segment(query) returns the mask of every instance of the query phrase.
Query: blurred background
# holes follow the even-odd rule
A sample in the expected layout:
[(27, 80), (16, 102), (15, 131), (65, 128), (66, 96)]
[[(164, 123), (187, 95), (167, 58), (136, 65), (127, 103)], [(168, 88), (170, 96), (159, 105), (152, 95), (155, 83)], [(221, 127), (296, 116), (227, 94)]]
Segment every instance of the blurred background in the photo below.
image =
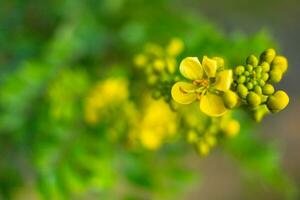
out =
[[(77, 0), (52, 1), (16, 0), (0, 0), (0, 199), (192, 199), (218, 200), (259, 199), (270, 200), (299, 199), (296, 191), (300, 185), (300, 166), (299, 123), (300, 115), (298, 77), (300, 72), (298, 54), (300, 41), (299, 36), (300, 2), (296, 0), (228, 0), (224, 1), (170, 0), (154, 1), (138, 0), (91, 0), (84, 2)], [(136, 77), (132, 61), (135, 54), (139, 53), (147, 42), (165, 44), (173, 37), (178, 37), (184, 41), (186, 48), (183, 55), (197, 55), (210, 54), (226, 56), (232, 66), (245, 61), (246, 56), (253, 53), (257, 55), (266, 48), (274, 47), (289, 59), (289, 69), (280, 86), (290, 95), (290, 105), (282, 112), (269, 116), (260, 124), (253, 123), (250, 119), (241, 117), (242, 128), (254, 144), (250, 147), (244, 148), (242, 142), (247, 140), (247, 136), (217, 149), (206, 158), (201, 158), (189, 147), (181, 143), (177, 146), (167, 146), (156, 152), (140, 150), (124, 150), (127, 144), (125, 140), (128, 123), (118, 114), (98, 121), (96, 126), (91, 126), (84, 120), (84, 100), (99, 81), (111, 76), (129, 77), (129, 82), (143, 84), (143, 77)], [(251, 162), (247, 162), (247, 156), (251, 157)], [(142, 95), (136, 91), (133, 96)], [(246, 154), (238, 154), (239, 150)], [(109, 137), (104, 134), (110, 133)]]

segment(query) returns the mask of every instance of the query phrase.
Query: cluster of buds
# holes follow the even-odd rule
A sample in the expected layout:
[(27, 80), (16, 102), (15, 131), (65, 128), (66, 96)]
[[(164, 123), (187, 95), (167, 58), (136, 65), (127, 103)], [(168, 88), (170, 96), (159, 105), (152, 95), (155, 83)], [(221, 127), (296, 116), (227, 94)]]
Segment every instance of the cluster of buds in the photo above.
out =
[(236, 92), (240, 99), (240, 103), (248, 106), (255, 111), (254, 113), (254, 117), (256, 121), (260, 121), (263, 117), (265, 115), (271, 112), (278, 112), (284, 109), (288, 105), (289, 101), (289, 97), (284, 91), (280, 90), (276, 91), (273, 84), (281, 81), (282, 77), (287, 70), (288, 64), (287, 60), (284, 56), (276, 55), (275, 49), (268, 49), (261, 53), (259, 60), (255, 55), (249, 55), (246, 61), (246, 66), (237, 66), (234, 70), (234, 81), (232, 85), (232, 90)]
[(171, 97), (168, 91), (169, 91), (176, 78), (175, 71), (176, 73), (177, 64), (176, 57), (183, 51), (184, 45), (182, 41), (178, 38), (172, 38), (166, 46), (167, 47), (163, 47), (159, 45), (154, 43), (150, 43), (146, 44), (142, 53), (137, 54), (134, 58), (134, 62), (135, 66), (143, 70), (146, 75), (147, 80), (147, 84), (152, 87), (153, 91), (153, 97), (156, 99), (163, 98), (167, 102), (171, 101)]
[(226, 114), (219, 118), (211, 118), (208, 124), (204, 129), (200, 129), (196, 127), (191, 126), (188, 132), (187, 133), (187, 142), (195, 146), (196, 150), (199, 155), (204, 156), (208, 155), (210, 151), (214, 148), (220, 139), (224, 137), (227, 138), (232, 138), (236, 136), (239, 132), (240, 130), (240, 123), (236, 120), (232, 118), (230, 114)]

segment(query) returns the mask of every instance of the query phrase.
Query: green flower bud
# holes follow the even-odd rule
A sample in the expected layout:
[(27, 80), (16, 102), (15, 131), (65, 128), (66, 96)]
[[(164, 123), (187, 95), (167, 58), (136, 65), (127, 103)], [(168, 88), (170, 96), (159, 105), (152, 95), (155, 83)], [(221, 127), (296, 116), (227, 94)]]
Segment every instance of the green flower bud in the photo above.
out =
[(255, 69), (256, 74), (261, 74), (262, 72), (262, 67), (261, 66), (257, 66)]
[(234, 108), (237, 104), (238, 100), (238, 97), (236, 93), (232, 91), (228, 90), (230, 91), (226, 91), (223, 95), (223, 100), (226, 107), (230, 109)]
[(263, 103), (267, 101), (269, 96), (264, 95), (260, 95), (261, 99), (262, 104)]
[(257, 80), (252, 80), (252, 82), (254, 86), (257, 85), (258, 85), (258, 84)]
[(197, 151), (200, 156), (206, 156), (208, 155), (210, 151), (210, 147), (209, 144), (208, 144), (205, 142), (203, 141), (201, 141), (197, 143), (196, 146)]
[(261, 95), (262, 93), (262, 88), (260, 86), (256, 85), (255, 87), (254, 85), (254, 92), (257, 94)]
[(267, 114), (270, 114), (270, 112), (267, 106), (266, 105), (262, 105), (258, 107), (257, 107), (254, 112), (254, 116), (253, 114), (254, 119), (256, 122), (260, 122)]
[(244, 83), (246, 81), (246, 77), (242, 75), (242, 76), (239, 77), (237, 81), (239, 83)]
[(244, 74), (245, 76), (249, 76), (250, 75), (249, 71), (245, 71)]
[(269, 74), (270, 76), (271, 83), (272, 82), (276, 83), (280, 82), (281, 78), (282, 80), (282, 71), (278, 69), (272, 69)]
[(268, 98), (267, 105), (269, 109), (273, 112), (277, 112), (282, 110), (287, 106), (289, 102), (289, 98), (287, 94), (284, 91), (280, 90), (278, 91), (276, 91), (273, 95)]
[(245, 69), (245, 67), (243, 66), (237, 66), (234, 70), (234, 74), (238, 76), (244, 73)]
[(257, 66), (258, 62), (258, 58), (256, 56), (252, 55), (251, 55), (247, 57), (246, 63), (253, 66)]
[(272, 70), (273, 69), (277, 69), (278, 68), (283, 72), (281, 73), (285, 73), (288, 67), (288, 63), (287, 59), (283, 56), (276, 56), (273, 61), (271, 65)]
[(247, 102), (249, 106), (253, 107), (253, 108), (258, 106), (259, 104), (260, 106), (261, 101), (261, 97), (257, 94), (254, 92), (249, 92), (249, 95), (248, 93), (246, 100), (247, 98)]
[(252, 78), (248, 77), (246, 78), (246, 82), (248, 82), (252, 80), (250, 79)]
[(265, 72), (263, 74), (262, 72), (261, 79), (264, 80), (266, 82), (269, 78), (269, 74)]
[(271, 48), (266, 50), (260, 55), (260, 62), (266, 61), (267, 62), (270, 64), (272, 62), (276, 55), (276, 53), (274, 49)]
[(269, 95), (273, 94), (275, 90), (273, 86), (274, 85), (269, 84), (265, 84), (262, 89), (263, 94), (268, 95)]
[(239, 84), (237, 87), (237, 91), (239, 96), (242, 98), (246, 98), (247, 94), (248, 94), (248, 90), (246, 86), (242, 84)]
[(253, 66), (248, 64), (246, 67), (246, 69), (248, 72), (252, 72), (253, 70)]
[(252, 90), (254, 86), (251, 82), (248, 82), (247, 85), (248, 90)]
[(266, 62), (262, 62), (261, 65), (263, 73), (264, 72), (269, 72), (270, 70), (270, 64)]
[(159, 99), (162, 95), (161, 91), (157, 90), (156, 90), (152, 93), (152, 97), (155, 99)]
[(257, 79), (261, 79), (261, 75), (262, 77), (261, 73), (257, 73), (256, 76)]
[(265, 81), (261, 79), (258, 81), (258, 83), (262, 88), (265, 84)]

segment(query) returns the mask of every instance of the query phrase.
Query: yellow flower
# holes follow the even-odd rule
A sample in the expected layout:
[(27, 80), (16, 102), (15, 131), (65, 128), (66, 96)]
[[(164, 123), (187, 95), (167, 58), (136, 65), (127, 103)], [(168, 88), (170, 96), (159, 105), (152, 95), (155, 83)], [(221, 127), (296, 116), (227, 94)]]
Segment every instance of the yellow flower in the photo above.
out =
[(100, 115), (111, 107), (125, 102), (128, 98), (129, 94), (128, 87), (128, 80), (127, 80), (123, 78), (110, 78), (103, 81), (98, 82), (92, 89), (90, 93), (87, 97), (85, 101), (85, 119), (88, 123), (92, 124), (96, 124), (100, 119)]
[(188, 57), (182, 60), (179, 68), (182, 75), (186, 78), (192, 81), (192, 83), (182, 82), (178, 82), (173, 85), (171, 92), (173, 99), (177, 102), (181, 104), (189, 104), (193, 102), (198, 99), (200, 102), (200, 110), (207, 115), (217, 117), (222, 115), (226, 113), (227, 109), (224, 104), (223, 100), (221, 96), (222, 93), (229, 90), (232, 80), (232, 70), (224, 70), (218, 71), (218, 65), (216, 60), (204, 56), (201, 64), (197, 57)]
[[(176, 117), (175, 113), (171, 111), (169, 107), (164, 101), (160, 100), (156, 100), (148, 99), (147, 102), (147, 106), (143, 109), (143, 114), (136, 127), (134, 127), (139, 140), (144, 147), (150, 150), (155, 150), (159, 148), (165, 141), (171, 138), (176, 134), (177, 128), (176, 121)], [(158, 110), (160, 112), (152, 112)]]

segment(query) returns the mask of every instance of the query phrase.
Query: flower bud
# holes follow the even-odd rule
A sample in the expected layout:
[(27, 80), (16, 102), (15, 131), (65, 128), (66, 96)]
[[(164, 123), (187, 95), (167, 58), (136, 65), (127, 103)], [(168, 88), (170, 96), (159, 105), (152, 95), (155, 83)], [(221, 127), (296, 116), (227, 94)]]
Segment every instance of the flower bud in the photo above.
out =
[(235, 92), (228, 90), (230, 91), (226, 91), (223, 95), (223, 98), (224, 104), (227, 108), (231, 109), (235, 107), (236, 106), (238, 101), (238, 97), (236, 93)]
[(262, 95), (262, 88), (260, 86), (256, 85), (255, 87), (254, 85), (254, 91), (255, 93), (260, 95), (261, 93)]
[(288, 63), (287, 59), (283, 56), (276, 56), (273, 61), (271, 65), (272, 70), (273, 69), (277, 69), (278, 68), (283, 72), (281, 73), (285, 73), (288, 67)]
[(275, 90), (273, 86), (274, 85), (269, 84), (265, 84), (262, 89), (263, 94), (268, 95), (269, 95), (273, 94)]
[(271, 48), (266, 50), (260, 55), (260, 61), (262, 62), (264, 61), (269, 63), (270, 64), (273, 60), (276, 55), (276, 53), (274, 49)]
[(282, 110), (287, 106), (289, 102), (289, 98), (285, 91), (279, 90), (280, 91), (276, 91), (273, 95), (268, 98), (267, 105), (269, 109), (273, 112), (277, 112)]
[(252, 65), (248, 65), (247, 64), (246, 69), (248, 72), (252, 72), (253, 68), (253, 66)]
[(237, 81), (239, 83), (244, 83), (246, 81), (246, 77), (243, 75), (239, 77)]
[(239, 84), (237, 87), (237, 91), (240, 97), (242, 98), (246, 98), (247, 94), (248, 94), (248, 90), (246, 86), (242, 84)]
[(251, 82), (248, 82), (247, 85), (248, 90), (252, 90), (254, 86), (253, 85)]
[(261, 63), (262, 71), (265, 72), (269, 72), (270, 70), (270, 64), (267, 62), (263, 62)]
[(250, 55), (249, 57), (248, 55), (246, 62), (248, 65), (257, 66), (258, 62), (258, 58), (256, 56), (252, 55)]
[(190, 130), (187, 135), (187, 139), (188, 143), (196, 143), (198, 140), (198, 136), (196, 132), (192, 130)]
[(265, 73), (262, 73), (261, 78), (262, 80), (267, 81), (269, 78), (269, 74), (267, 72), (263, 72)]
[(202, 156), (207, 156), (209, 154), (210, 150), (210, 148), (208, 144), (202, 141), (201, 141), (199, 142), (198, 142), (196, 146), (198, 154)]
[(266, 115), (270, 113), (270, 112), (267, 106), (266, 105), (262, 105), (258, 107), (257, 107), (254, 112), (254, 116), (253, 114), (254, 119), (256, 122), (260, 122)]
[(261, 87), (263, 87), (265, 85), (265, 81), (261, 79), (258, 81), (258, 82)]
[(242, 74), (245, 70), (245, 67), (240, 65), (241, 66), (237, 66), (234, 70), (234, 74), (238, 76)]
[(222, 131), (226, 136), (231, 138), (236, 136), (239, 133), (240, 129), (240, 124), (237, 120), (231, 119), (227, 121), (225, 121), (227, 122), (222, 124), (224, 124), (221, 128)]
[(282, 80), (282, 71), (278, 69), (272, 69), (269, 74), (270, 74), (270, 78), (271, 82), (277, 83), (280, 82), (281, 78)]
[(250, 105), (252, 107), (256, 107), (261, 103), (261, 99), (259, 95), (254, 92), (249, 92), (249, 94), (247, 96), (247, 101), (248, 105)]

